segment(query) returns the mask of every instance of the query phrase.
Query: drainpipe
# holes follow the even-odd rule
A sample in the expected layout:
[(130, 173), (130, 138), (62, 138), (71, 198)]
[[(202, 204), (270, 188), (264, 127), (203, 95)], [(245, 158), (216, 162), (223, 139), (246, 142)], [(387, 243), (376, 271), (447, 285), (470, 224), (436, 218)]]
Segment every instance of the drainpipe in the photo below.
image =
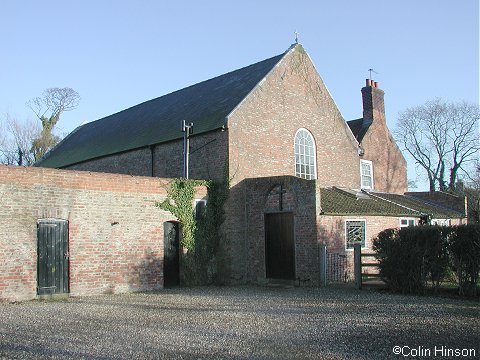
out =
[(184, 160), (183, 177), (186, 179), (190, 178), (189, 177), (189, 155), (190, 151), (189, 146), (190, 148), (189, 141), (189, 137), (193, 132), (193, 123), (186, 124), (185, 120), (182, 120), (182, 131), (184, 134), (184, 152), (183, 150)]
[(151, 177), (154, 177), (154, 151), (155, 147), (154, 145), (150, 145), (149, 148), (150, 148), (151, 158)]

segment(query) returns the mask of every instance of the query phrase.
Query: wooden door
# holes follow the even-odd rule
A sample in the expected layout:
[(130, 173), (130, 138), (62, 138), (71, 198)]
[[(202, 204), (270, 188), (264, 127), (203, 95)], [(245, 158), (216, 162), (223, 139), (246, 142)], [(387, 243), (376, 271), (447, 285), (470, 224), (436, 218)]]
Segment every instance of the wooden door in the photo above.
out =
[(40, 220), (37, 225), (37, 291), (38, 295), (60, 294), (69, 292), (69, 260), (68, 237), (68, 222), (64, 220), (58, 220)]
[(284, 213), (279, 213), (265, 214), (265, 243), (266, 265), (266, 277), (274, 279), (295, 280), (295, 264), (294, 241), (294, 220), (293, 213), (286, 212)]
[(180, 281), (179, 270), (179, 253), (180, 243), (179, 239), (180, 235), (180, 224), (177, 222), (165, 222), (164, 225), (164, 287), (179, 285)]

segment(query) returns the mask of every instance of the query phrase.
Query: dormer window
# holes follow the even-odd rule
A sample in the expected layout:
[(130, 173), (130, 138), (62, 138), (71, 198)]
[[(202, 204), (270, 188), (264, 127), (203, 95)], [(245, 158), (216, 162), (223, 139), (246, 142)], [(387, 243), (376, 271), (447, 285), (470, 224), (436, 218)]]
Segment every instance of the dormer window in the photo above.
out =
[(374, 189), (373, 178), (373, 166), (372, 161), (366, 160), (360, 160), (361, 182), (361, 189), (368, 190), (372, 190)]
[(295, 154), (295, 175), (308, 180), (317, 179), (316, 168), (316, 148), (314, 140), (312, 135), (307, 129), (301, 128), (296, 132), (294, 144)]

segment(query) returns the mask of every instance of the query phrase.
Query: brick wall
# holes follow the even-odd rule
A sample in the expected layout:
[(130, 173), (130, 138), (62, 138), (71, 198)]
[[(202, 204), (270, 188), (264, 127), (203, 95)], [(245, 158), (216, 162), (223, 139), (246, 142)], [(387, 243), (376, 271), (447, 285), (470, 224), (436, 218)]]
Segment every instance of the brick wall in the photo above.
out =
[[(157, 145), (91, 160), (67, 167), (72, 170), (91, 171), (147, 176), (153, 176), (163, 178), (170, 178), (183, 177), (183, 139)], [(226, 164), (228, 152), (228, 131), (217, 130), (202, 134), (192, 135), (190, 139), (190, 152), (189, 177), (193, 179), (223, 179), (226, 174)]]
[[(69, 221), (70, 270), (70, 295), (84, 295), (157, 289), (163, 287), (163, 222), (175, 220), (171, 214), (154, 206), (155, 202), (165, 199), (168, 180), (162, 179), (121, 175), (35, 168), (13, 167), (0, 165), (0, 196), (2, 203), (0, 210), (0, 300), (26, 300), (36, 297), (37, 247), (37, 220), (45, 218), (57, 218)], [(206, 194), (206, 189), (198, 188), (196, 198), (203, 198)]]
[[(342, 216), (320, 215), (317, 220), (318, 239), (320, 243), (326, 244), (327, 248), (327, 252), (332, 253), (345, 254), (347, 258), (347, 280), (354, 280), (354, 270), (353, 249), (346, 249), (345, 221), (350, 220), (366, 220), (366, 243), (365, 252), (372, 252), (372, 240), (382, 231), (389, 228), (398, 228), (400, 225), (400, 218), (396, 217), (374, 216), (364, 216), (360, 215)], [(375, 271), (375, 268), (364, 271)]]
[(245, 260), (247, 258), (245, 228), (247, 221), (245, 217), (245, 199), (247, 195), (244, 179), (274, 176), (295, 175), (294, 138), (298, 128), (305, 128), (311, 132), (316, 142), (318, 186), (340, 186), (360, 188), (359, 156), (357, 151), (358, 145), (307, 54), (298, 48), (288, 54), (254, 90), (230, 116), (228, 120), (229, 146), (229, 171), (232, 187), (226, 206), (226, 220), (224, 226), (224, 253), (228, 267), (222, 273), (225, 277), (238, 281), (246, 281), (247, 266)]
[(319, 241), (327, 245), (327, 250), (338, 252), (348, 252), (351, 250), (346, 250), (345, 225), (345, 220), (366, 220), (366, 247), (371, 250), (372, 246), (372, 239), (377, 236), (379, 232), (389, 228), (398, 228), (400, 225), (400, 217), (370, 216), (357, 215), (345, 216), (320, 215), (317, 222), (318, 229)]
[[(315, 181), (309, 181), (291, 176), (249, 179), (244, 182), (246, 191), (244, 208), (246, 215), (245, 227), (247, 280), (251, 282), (264, 282), (266, 278), (265, 255), (265, 213), (273, 213), (282, 211), (294, 213), (294, 231), (295, 277), (304, 280), (308, 279), (310, 285), (318, 285), (319, 275), (319, 250), (316, 229), (314, 225), (316, 220), (316, 200)], [(282, 190), (282, 210), (280, 210), (279, 184)]]
[(398, 193), (402, 194), (408, 190), (407, 169), (407, 163), (388, 128), (386, 122), (384, 102), (384, 91), (374, 86), (367, 86), (362, 88), (363, 106), (363, 115), (364, 119), (373, 119), (373, 123), (371, 124), (360, 145), (365, 151), (363, 159), (372, 161), (373, 165), (374, 185), (375, 190), (385, 192)]
[(271, 72), (266, 78), (244, 101), (228, 119), (230, 143), (229, 150), (229, 161), (230, 175), (235, 183), (247, 178), (289, 175), (295, 175), (294, 138), (298, 128), (305, 128), (310, 131), (316, 141), (317, 155), (317, 173), (320, 186), (343, 186), (356, 189), (360, 186), (359, 159), (357, 151), (357, 143), (307, 54), (298, 46), (295, 51), (291, 51)]

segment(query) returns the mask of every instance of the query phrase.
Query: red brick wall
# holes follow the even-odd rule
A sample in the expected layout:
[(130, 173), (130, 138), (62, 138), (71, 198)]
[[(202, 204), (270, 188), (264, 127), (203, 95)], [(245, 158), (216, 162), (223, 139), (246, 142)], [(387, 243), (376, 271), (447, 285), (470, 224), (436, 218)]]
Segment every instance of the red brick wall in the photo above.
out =
[[(152, 176), (152, 154), (153, 156), (153, 176), (163, 178), (170, 178), (183, 177), (183, 139), (168, 142), (149, 148), (143, 148), (87, 161), (66, 168), (74, 170), (104, 172), (146, 176)], [(190, 156), (189, 177), (193, 179), (223, 179), (226, 175), (226, 164), (228, 152), (228, 131), (217, 130), (208, 133), (190, 136)]]
[(372, 247), (372, 239), (377, 236), (379, 232), (389, 228), (398, 228), (400, 225), (400, 218), (396, 217), (372, 216), (355, 215), (347, 216), (342, 216), (320, 215), (317, 223), (318, 229), (319, 241), (327, 245), (327, 250), (337, 252), (349, 252), (352, 250), (346, 250), (345, 225), (345, 220), (366, 220), (366, 248), (371, 249)]
[(265, 213), (280, 212), (279, 194), (275, 194), (276, 186), (281, 185), (284, 191), (282, 204), (283, 211), (292, 212), (294, 217), (295, 269), (295, 277), (304, 280), (309, 279), (309, 285), (318, 285), (319, 277), (319, 250), (316, 229), (314, 225), (316, 220), (316, 203), (315, 182), (305, 180), (291, 176), (274, 177), (251, 179), (245, 181), (246, 194), (244, 207), (246, 215), (245, 229), (247, 278), (248, 282), (264, 282), (266, 278), (265, 255)]
[[(2, 200), (0, 211), (0, 300), (26, 300), (36, 297), (37, 238), (36, 229), (38, 220), (44, 218), (56, 218), (69, 220), (70, 273), (70, 295), (85, 295), (155, 289), (163, 287), (163, 221), (175, 220), (172, 215), (154, 206), (156, 202), (165, 199), (168, 180), (153, 178), (36, 168), (13, 167), (0, 165), (0, 196)], [(206, 189), (199, 188), (196, 197), (206, 196)]]
[(132, 175), (143, 176), (151, 176), (151, 153), (149, 148), (138, 149), (105, 157), (95, 159), (67, 167), (65, 168), (70, 170), (89, 171), (112, 173)]
[[(216, 130), (208, 133), (197, 135), (193, 135), (190, 139), (189, 177), (193, 179), (203, 179), (207, 180), (214, 179), (224, 179), (227, 175), (226, 171), (228, 151), (228, 131)], [(154, 176), (172, 178), (177, 177), (181, 177), (183, 172), (183, 140), (179, 140), (156, 146), (154, 152)]]
[(387, 126), (386, 122), (384, 106), (384, 92), (380, 89), (375, 87), (367, 86), (362, 89), (364, 112), (364, 119), (374, 119), (361, 143), (361, 147), (366, 151), (362, 159), (373, 161), (374, 189), (377, 191), (403, 194), (404, 192), (408, 191), (407, 170), (407, 163), (391, 134)]
[(254, 90), (228, 118), (229, 146), (229, 171), (232, 187), (226, 206), (226, 220), (223, 227), (225, 236), (224, 249), (225, 262), (229, 265), (222, 273), (228, 280), (239, 281), (247, 281), (247, 259), (245, 227), (247, 221), (245, 213), (245, 200), (247, 193), (243, 180), (261, 177), (295, 175), (294, 142), (296, 131), (300, 128), (305, 128), (311, 132), (316, 142), (318, 186), (340, 186), (360, 188), (360, 178), (358, 145), (308, 56), (301, 48), (297, 47), (295, 51), (291, 51)]
[[(351, 216), (342, 216), (320, 215), (317, 221), (318, 238), (320, 243), (326, 244), (327, 248), (327, 252), (343, 254), (347, 255), (347, 280), (354, 280), (354, 270), (353, 249), (346, 250), (345, 220), (366, 220), (366, 246), (364, 250), (367, 252), (372, 252), (372, 240), (382, 231), (389, 228), (398, 228), (400, 225), (400, 218), (396, 217), (372, 216), (353, 215)], [(375, 268), (366, 270), (369, 271), (375, 271)]]
[(229, 117), (228, 122), (230, 140), (229, 153), (229, 161), (230, 175), (235, 183), (247, 178), (288, 175), (295, 175), (294, 142), (296, 131), (300, 128), (305, 128), (311, 132), (316, 142), (317, 154), (317, 173), (320, 186), (341, 186), (358, 188), (360, 183), (359, 174), (359, 158), (357, 152), (357, 144), (354, 138), (307, 54), (298, 46), (295, 51), (291, 51), (272, 71), (266, 78)]

